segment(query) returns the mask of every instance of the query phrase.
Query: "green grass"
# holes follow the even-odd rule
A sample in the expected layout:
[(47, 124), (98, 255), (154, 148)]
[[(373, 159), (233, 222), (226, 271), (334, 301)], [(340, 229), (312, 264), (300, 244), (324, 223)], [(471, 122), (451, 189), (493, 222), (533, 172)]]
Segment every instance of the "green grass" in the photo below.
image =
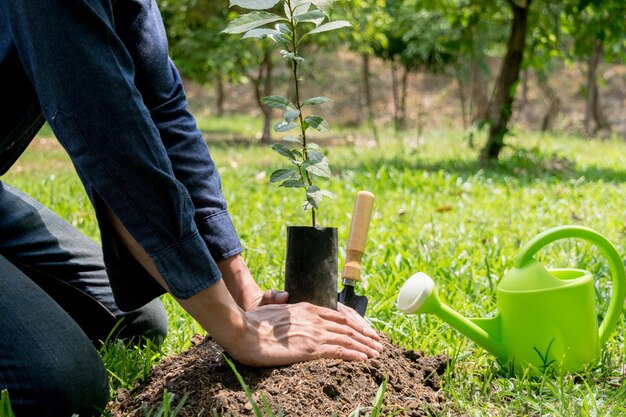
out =
[[(612, 242), (623, 257), (626, 252), (626, 142), (616, 140), (590, 141), (568, 136), (519, 133), (507, 140), (512, 146), (505, 149), (499, 166), (489, 170), (480, 169), (476, 162), (482, 138), (476, 140), (477, 149), (470, 148), (460, 132), (431, 132), (419, 142), (409, 134), (402, 140), (387, 135), (381, 148), (345, 146), (327, 147), (336, 177), (323, 185), (337, 196), (336, 201), (325, 200), (318, 214), (319, 224), (337, 226), (340, 242), (346, 241), (354, 196), (359, 189), (371, 190), (377, 197), (364, 260), (364, 291), (370, 299), (368, 315), (375, 328), (388, 334), (397, 344), (431, 354), (446, 353), (452, 363), (443, 378), (443, 391), (450, 400), (446, 412), (478, 416), (496, 415), (611, 416), (626, 414), (624, 316), (603, 352), (602, 362), (581, 375), (536, 378), (508, 376), (499, 369), (493, 357), (434, 316), (406, 316), (393, 307), (399, 288), (412, 273), (423, 270), (434, 278), (446, 303), (468, 317), (485, 317), (495, 314), (495, 288), (502, 274), (511, 267), (519, 246), (539, 232), (553, 226), (576, 223), (598, 230)], [(244, 255), (262, 287), (282, 288), (286, 225), (309, 223), (309, 214), (301, 210), (302, 195), (267, 184), (270, 172), (283, 164), (280, 157), (266, 148), (217, 143), (209, 145), (222, 175), (224, 192), (245, 249)], [(3, 179), (43, 201), (95, 240), (99, 240), (93, 213), (68, 160), (62, 151), (39, 139)], [(160, 353), (112, 344), (103, 353), (115, 388), (129, 386), (144, 376), (151, 365), (165, 355), (177, 353), (190, 346), (190, 337), (200, 328), (168, 297), (164, 297), (171, 320), (171, 330)], [(582, 242), (570, 241), (550, 245), (538, 256), (547, 266), (584, 268), (598, 274), (597, 290), (599, 315), (604, 313), (610, 291), (608, 267), (598, 250)], [(344, 265), (344, 249), (340, 247), (340, 265)]]

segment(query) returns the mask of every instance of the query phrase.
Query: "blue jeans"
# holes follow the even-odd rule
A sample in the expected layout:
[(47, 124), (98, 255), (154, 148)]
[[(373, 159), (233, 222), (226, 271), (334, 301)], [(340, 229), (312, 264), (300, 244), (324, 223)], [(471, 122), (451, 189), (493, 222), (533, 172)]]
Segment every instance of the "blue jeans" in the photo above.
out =
[(75, 413), (83, 417), (97, 414), (95, 406), (104, 409), (109, 393), (106, 371), (94, 345), (107, 338), (118, 321), (122, 319), (117, 336), (138, 341), (144, 337), (158, 340), (164, 338), (167, 331), (167, 317), (161, 301), (155, 300), (135, 311), (122, 312), (115, 304), (99, 247), (93, 242), (51, 211), (33, 199), (0, 181), (0, 389), (8, 389), (16, 416), (69, 416)]

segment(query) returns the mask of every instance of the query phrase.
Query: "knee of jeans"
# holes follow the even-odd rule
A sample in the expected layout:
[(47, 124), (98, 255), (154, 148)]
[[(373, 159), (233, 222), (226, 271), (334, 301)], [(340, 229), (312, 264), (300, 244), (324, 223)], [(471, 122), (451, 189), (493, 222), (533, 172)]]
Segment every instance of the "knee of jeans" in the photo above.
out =
[(168, 329), (168, 317), (162, 302), (158, 299), (156, 299), (138, 309), (126, 314), (120, 324), (119, 338), (130, 340), (139, 343), (145, 342), (146, 339), (154, 343), (159, 344), (165, 339)]
[(11, 401), (16, 416), (46, 416), (50, 417), (75, 415), (84, 416), (98, 416), (105, 407), (109, 399), (109, 387), (106, 370), (96, 351), (89, 345), (81, 352), (74, 352), (68, 356), (68, 351), (51, 353), (49, 358), (42, 356), (33, 360), (29, 367), (32, 373), (14, 390), (9, 389)]

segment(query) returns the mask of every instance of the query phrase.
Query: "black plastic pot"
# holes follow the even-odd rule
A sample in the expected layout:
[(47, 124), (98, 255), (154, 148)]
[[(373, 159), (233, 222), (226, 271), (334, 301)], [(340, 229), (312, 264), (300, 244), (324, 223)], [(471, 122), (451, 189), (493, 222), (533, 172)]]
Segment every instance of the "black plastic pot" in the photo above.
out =
[(337, 238), (337, 229), (333, 227), (287, 226), (287, 244), (285, 268), (285, 289), (289, 294), (289, 303), (307, 302), (332, 309), (337, 309), (338, 269)]

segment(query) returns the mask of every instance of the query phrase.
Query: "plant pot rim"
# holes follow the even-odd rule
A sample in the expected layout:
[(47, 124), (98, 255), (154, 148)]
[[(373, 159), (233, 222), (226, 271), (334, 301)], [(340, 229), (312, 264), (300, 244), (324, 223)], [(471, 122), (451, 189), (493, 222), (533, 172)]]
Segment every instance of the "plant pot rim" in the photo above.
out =
[(287, 225), (287, 228), (296, 229), (337, 229), (337, 227), (335, 226), (315, 226), (295, 225)]

